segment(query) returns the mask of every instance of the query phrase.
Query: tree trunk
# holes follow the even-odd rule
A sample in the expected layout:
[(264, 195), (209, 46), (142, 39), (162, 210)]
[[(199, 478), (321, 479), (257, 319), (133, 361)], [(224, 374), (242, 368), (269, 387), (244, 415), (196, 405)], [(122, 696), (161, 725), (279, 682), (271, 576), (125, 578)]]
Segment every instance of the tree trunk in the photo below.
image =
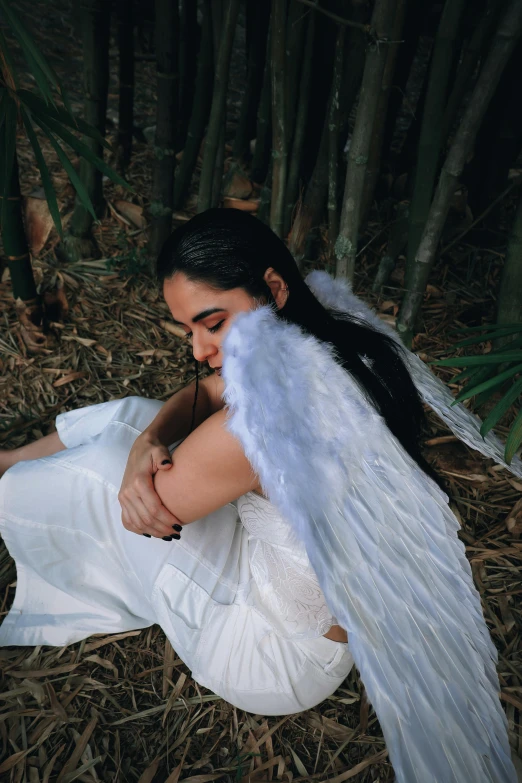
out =
[(287, 123), (285, 107), (285, 38), (286, 0), (272, 0), (272, 36), (271, 59), (272, 113), (272, 196), (270, 216), (270, 225), (275, 234), (279, 237), (283, 237), (285, 196), (287, 173), (288, 142), (287, 135)]
[[(108, 88), (108, 57), (110, 22), (110, 6), (103, 0), (82, 0), (81, 13), (81, 22), (83, 42), (83, 84), (85, 96), (84, 111), (84, 119), (92, 125), (104, 136), (105, 132)], [(92, 235), (93, 217), (77, 196), (74, 211), (60, 253), (72, 261), (98, 256), (99, 251)], [(82, 157), (80, 164), (80, 178), (91, 200), (97, 215), (101, 213), (104, 206), (102, 172)], [(103, 158), (103, 146), (93, 139), (85, 136), (84, 142), (98, 158)]]
[(377, 121), (372, 136), (362, 198), (360, 224), (365, 225), (371, 207), (379, 174), (381, 169), (381, 160), (388, 107), (395, 69), (396, 61), (400, 43), (403, 37), (403, 28), (406, 9), (406, 0), (396, 0), (396, 6), (395, 17), (392, 34), (392, 41), (389, 45), (388, 50), (377, 111)]
[(133, 125), (134, 75), (134, 43), (133, 20), (133, 8), (134, 0), (117, 0), (116, 5), (117, 23), (118, 27), (117, 31), (119, 54), (119, 116), (117, 142), (118, 156), (118, 162), (121, 170), (124, 174), (131, 160), (132, 150)]
[(436, 37), (432, 57), (427, 90), (424, 107), (411, 206), (406, 273), (406, 289), (410, 281), (410, 268), (414, 260), (429, 211), (438, 169), (442, 142), (442, 121), (447, 98), (448, 82), (453, 61), (455, 57), (455, 42), (466, 0), (446, 0)]
[(329, 158), (328, 165), (328, 200), (327, 204), (328, 218), (328, 234), (329, 256), (333, 258), (333, 248), (339, 232), (339, 223), (340, 219), (338, 198), (339, 184), (339, 136), (340, 114), (340, 94), (345, 48), (346, 28), (340, 25), (338, 32), (330, 101), (328, 112), (328, 141), (329, 147), (328, 154)]
[(517, 43), (522, 31), (522, 3), (518, 0), (511, 0), (501, 20), (487, 58), (484, 64), (465, 112), (442, 169), (439, 181), (410, 276), (410, 283), (403, 300), (397, 323), (398, 331), (406, 345), (410, 346), (416, 320), (420, 310), (425, 289), (434, 260), (452, 197), (467, 158), (472, 150), (476, 134), (499, 81), (501, 75)]
[(192, 113), (190, 119), (185, 145), (181, 161), (175, 173), (174, 196), (174, 209), (181, 209), (188, 192), (209, 115), (212, 96), (214, 66), (211, 9), (211, 0), (204, 0), (202, 11), (202, 29), (201, 42), (198, 60), (198, 72), (196, 82)]
[(197, 19), (197, 3), (192, 0), (183, 0), (181, 5), (179, 51), (179, 115), (178, 130), (176, 142), (176, 151), (183, 149), (186, 143), (186, 137), (194, 103), (195, 83), (197, 67), (198, 52), (200, 43), (200, 31)]
[(270, 16), (270, 3), (250, 3), (246, 2), (247, 61), (247, 71), (246, 86), (240, 112), (233, 148), (233, 156), (241, 162), (250, 156), (250, 140), (255, 137), (257, 112), (260, 103), (266, 55), (267, 39)]
[(221, 44), (218, 57), (210, 116), (206, 138), (200, 182), (197, 211), (201, 212), (211, 207), (213, 196), (215, 192), (216, 163), (221, 140), (224, 148), (224, 128), (226, 112), (226, 98), (229, 68), (239, 6), (239, 0), (228, 0), (225, 13), (221, 38)]
[(271, 142), (272, 134), (271, 128), (272, 124), (271, 72), (270, 57), (272, 32), (271, 34), (271, 24), (268, 31), (266, 56), (262, 88), (257, 116), (256, 139), (254, 153), (251, 168), (251, 177), (253, 181), (259, 184), (263, 183), (267, 177), (270, 161)]
[(178, 123), (179, 72), (178, 70), (179, 22), (177, 2), (170, 0), (155, 0), (155, 37), (157, 84), (156, 124), (151, 203), (149, 208), (151, 220), (149, 254), (152, 260), (156, 259), (172, 229), (172, 216), (175, 161), (175, 146)]
[(368, 158), (387, 54), (387, 45), (383, 42), (390, 39), (393, 28), (394, 11), (395, 5), (393, 0), (376, 0), (371, 23), (378, 40), (371, 45), (367, 52), (355, 125), (350, 147), (339, 233), (335, 246), (336, 266), (336, 276), (353, 280), (357, 247), (361, 201)]
[(294, 123), (295, 127), (290, 157), (290, 162), (286, 192), (286, 204), (284, 230), (284, 236), (288, 235), (291, 228), (293, 214), (299, 195), (299, 180), (302, 169), (303, 152), (305, 143), (311, 91), (312, 55), (314, 40), (316, 15), (313, 11), (308, 15), (307, 22), (306, 38), (299, 90), (299, 98), (296, 118)]

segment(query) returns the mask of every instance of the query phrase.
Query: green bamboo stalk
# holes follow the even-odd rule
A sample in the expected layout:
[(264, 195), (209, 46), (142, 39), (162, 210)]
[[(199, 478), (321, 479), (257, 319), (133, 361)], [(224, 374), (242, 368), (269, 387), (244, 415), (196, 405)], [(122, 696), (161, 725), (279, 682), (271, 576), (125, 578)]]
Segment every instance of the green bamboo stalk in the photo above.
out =
[(515, 47), (522, 32), (522, 3), (518, 0), (511, 0), (499, 24), (488, 55), (482, 68), (466, 110), (444, 163), (423, 234), (412, 267), (409, 284), (402, 303), (397, 322), (397, 329), (406, 345), (410, 345), (416, 320), (420, 310), (424, 293), (453, 195), (465, 163), (473, 147), (476, 135), (503, 71)]
[[(81, 7), (81, 23), (83, 42), (83, 77), (85, 98), (84, 109), (84, 119), (98, 130), (101, 135), (105, 136), (108, 84), (108, 58), (110, 23), (110, 8), (104, 0), (83, 0)], [(92, 235), (93, 216), (77, 196), (74, 211), (66, 234), (59, 253), (72, 261), (99, 255), (99, 251)], [(80, 179), (91, 200), (97, 215), (101, 214), (104, 205), (102, 173), (91, 163), (82, 157), (80, 163)], [(85, 143), (97, 157), (103, 159), (103, 147), (96, 139), (85, 137)]]
[(202, 166), (198, 199), (197, 211), (201, 212), (211, 207), (214, 186), (216, 161), (224, 128), (226, 108), (226, 95), (230, 60), (239, 6), (239, 0), (228, 0), (225, 13), (215, 78), (213, 95)]
[(133, 8), (134, 0), (117, 0), (116, 4), (118, 45), (119, 51), (119, 116), (117, 142), (118, 158), (121, 169), (124, 173), (130, 162), (132, 153), (134, 83), (134, 42), (133, 19)]
[(297, 114), (301, 91), (295, 88), (300, 82), (300, 75), (304, 67), (303, 55), (307, 58), (312, 58), (312, 49), (305, 49), (305, 38), (309, 17), (316, 16), (315, 11), (310, 14), (305, 12), (302, 5), (296, 0), (289, 0), (285, 34), (286, 39), (285, 52), (285, 74), (284, 81), (286, 116), (286, 132), (289, 161), (296, 126)]
[(284, 228), (284, 236), (288, 235), (291, 228), (292, 218), (299, 192), (299, 181), (302, 165), (303, 155), (307, 133), (307, 121), (311, 94), (312, 60), (316, 21), (316, 14), (312, 12), (308, 15), (307, 22), (306, 37), (299, 90), (299, 95), (296, 118), (294, 124), (294, 135), (289, 158), (290, 162), (285, 197), (286, 202)]
[(386, 127), (386, 120), (398, 53), (403, 37), (403, 29), (406, 12), (407, 0), (396, 0), (395, 18), (391, 37), (392, 41), (389, 46), (381, 87), (381, 91), (377, 111), (378, 120), (375, 125), (371, 141), (368, 161), (362, 197), (360, 224), (365, 224), (371, 207), (377, 181), (381, 167), (381, 157)]
[(390, 40), (393, 28), (395, 4), (392, 0), (376, 0), (372, 16), (371, 25), (377, 35), (377, 41), (370, 45), (367, 52), (355, 125), (350, 147), (339, 233), (335, 246), (336, 266), (336, 276), (353, 280), (358, 235), (361, 200), (367, 163), (379, 99), (381, 86), (387, 55), (387, 44), (384, 42)]
[[(214, 163), (212, 182), (212, 189), (210, 207), (217, 207), (220, 201), (223, 177), (223, 169), (225, 153), (225, 148), (226, 108), (222, 120), (216, 157)], [(217, 72), (218, 61), (223, 31), (224, 15), (224, 4), (225, 0), (214, 0), (212, 4), (212, 29), (214, 44), (213, 48), (214, 54), (214, 64), (215, 72)]]
[(271, 85), (271, 67), (270, 63), (271, 41), (272, 36), (270, 24), (267, 37), (267, 50), (266, 55), (262, 89), (258, 108), (256, 132), (256, 140), (253, 158), (251, 166), (251, 177), (253, 181), (259, 184), (263, 182), (267, 176), (269, 167), (272, 136), (272, 108)]
[(249, 144), (251, 139), (255, 137), (257, 112), (261, 97), (265, 64), (270, 7), (268, 3), (252, 3), (246, 2), (247, 61), (247, 69), (246, 86), (239, 116), (233, 148), (233, 155), (238, 161), (242, 161), (249, 156), (250, 149)]
[(149, 254), (151, 259), (155, 259), (172, 230), (172, 216), (175, 161), (175, 147), (178, 125), (179, 79), (179, 27), (178, 4), (168, 0), (155, 0), (155, 39), (157, 86), (156, 123), (151, 201), (149, 208), (150, 216)]
[(339, 183), (339, 137), (340, 113), (340, 94), (346, 34), (346, 26), (339, 26), (337, 37), (329, 110), (328, 115), (329, 129), (328, 138), (329, 147), (328, 154), (328, 199), (327, 203), (328, 219), (328, 232), (329, 254), (333, 255), (333, 247), (338, 236), (340, 220), (338, 199)]
[(194, 102), (195, 84), (199, 43), (199, 28), (197, 20), (198, 3), (193, 0), (182, 0), (180, 11), (179, 68), (180, 77), (179, 84), (179, 119), (176, 146), (176, 152), (185, 146), (187, 133)]
[[(22, 200), (20, 188), (18, 162), (15, 154), (5, 200), (3, 205), (3, 219), (1, 229), (2, 241), (5, 255), (10, 273), (14, 299), (20, 299), (29, 305), (34, 306), (39, 310), (41, 319), (41, 301), (38, 296), (31, 263), (31, 258), (26, 236), (23, 217)], [(0, 153), (5, 161), (5, 131), (3, 125), (0, 129)], [(2, 194), (5, 186), (5, 168), (0, 167), (0, 200), (4, 201)]]
[(457, 34), (466, 0), (446, 0), (436, 35), (430, 67), (419, 141), (412, 199), (411, 203), (406, 272), (406, 289), (411, 281), (409, 277), (429, 211), (439, 165), (441, 146), (443, 142), (442, 129), (444, 110), (446, 103), (449, 77), (455, 56), (455, 47)]
[(212, 97), (212, 88), (214, 68), (211, 10), (211, 0), (204, 0), (202, 10), (202, 28), (201, 41), (198, 59), (198, 71), (196, 80), (194, 100), (184, 149), (181, 161), (175, 173), (174, 194), (173, 200), (175, 211), (182, 207), (188, 192), (209, 115)]
[(459, 67), (457, 71), (454, 83), (444, 111), (441, 134), (443, 140), (447, 138), (461, 106), (479, 58), (497, 20), (502, 6), (494, 0), (489, 1), (470, 38), (464, 46)]
[(272, 114), (272, 196), (270, 216), (270, 226), (278, 237), (282, 237), (284, 228), (284, 216), (288, 147), (285, 102), (285, 34), (286, 0), (272, 0), (272, 20), (271, 72)]

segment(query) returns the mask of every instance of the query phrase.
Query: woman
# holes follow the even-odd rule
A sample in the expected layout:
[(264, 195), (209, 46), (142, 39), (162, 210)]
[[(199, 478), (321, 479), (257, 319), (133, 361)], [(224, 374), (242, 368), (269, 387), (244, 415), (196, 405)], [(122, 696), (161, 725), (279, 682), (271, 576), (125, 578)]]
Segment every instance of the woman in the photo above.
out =
[[(236, 210), (208, 210), (175, 231), (160, 255), (157, 270), (171, 314), (191, 338), (195, 362), (207, 362), (215, 373), (178, 393), (166, 403), (131, 397), (60, 414), (56, 433), (0, 457), (0, 518), (6, 543), (17, 564), (17, 591), (13, 607), (0, 629), (0, 644), (67, 644), (94, 633), (141, 628), (158, 621), (197, 681), (240, 708), (260, 714), (289, 714), (317, 705), (341, 684), (355, 661), (380, 720), (398, 781), (513, 781), (505, 718), (498, 701), (495, 655), (448, 499), (418, 447), (423, 410), (401, 347), (390, 335), (336, 306), (348, 289), (323, 290), (325, 307), (312, 292), (318, 273), (305, 284), (284, 244), (262, 223)], [(454, 426), (472, 427), (467, 413)]]

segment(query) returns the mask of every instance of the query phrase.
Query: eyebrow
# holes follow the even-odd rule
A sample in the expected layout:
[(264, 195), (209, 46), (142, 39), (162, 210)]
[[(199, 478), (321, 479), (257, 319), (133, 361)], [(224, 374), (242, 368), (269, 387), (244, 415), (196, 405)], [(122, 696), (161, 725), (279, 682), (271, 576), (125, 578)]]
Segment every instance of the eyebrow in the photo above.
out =
[[(201, 312), (192, 319), (192, 323), (196, 323), (205, 318), (213, 314), (220, 312), (225, 312), (224, 308), (210, 308)], [(174, 324), (183, 325), (183, 323), (173, 319)]]

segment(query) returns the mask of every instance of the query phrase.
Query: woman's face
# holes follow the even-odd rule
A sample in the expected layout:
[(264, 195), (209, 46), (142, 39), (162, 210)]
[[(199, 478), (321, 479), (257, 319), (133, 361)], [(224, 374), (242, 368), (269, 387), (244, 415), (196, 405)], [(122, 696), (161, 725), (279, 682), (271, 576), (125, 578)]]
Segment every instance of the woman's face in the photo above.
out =
[(163, 288), (164, 297), (175, 322), (185, 329), (187, 336), (191, 338), (194, 358), (200, 362), (206, 362), (220, 374), (223, 360), (221, 346), (233, 318), (237, 313), (253, 309), (257, 303), (255, 299), (247, 294), (244, 289), (238, 288), (226, 291), (214, 289), (205, 283), (190, 281), (182, 272), (178, 272), (170, 279), (165, 280)]

